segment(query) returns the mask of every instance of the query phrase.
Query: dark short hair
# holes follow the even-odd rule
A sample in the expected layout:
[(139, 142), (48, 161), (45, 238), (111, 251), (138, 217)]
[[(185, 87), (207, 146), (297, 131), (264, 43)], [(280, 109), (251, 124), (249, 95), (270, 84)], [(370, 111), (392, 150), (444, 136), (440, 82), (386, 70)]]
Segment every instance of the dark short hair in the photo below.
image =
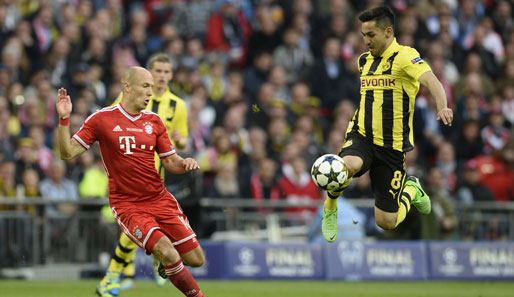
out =
[(392, 10), (387, 6), (379, 6), (367, 10), (363, 12), (359, 15), (359, 21), (364, 22), (375, 21), (377, 26), (384, 29), (390, 26), (394, 28), (395, 16)]

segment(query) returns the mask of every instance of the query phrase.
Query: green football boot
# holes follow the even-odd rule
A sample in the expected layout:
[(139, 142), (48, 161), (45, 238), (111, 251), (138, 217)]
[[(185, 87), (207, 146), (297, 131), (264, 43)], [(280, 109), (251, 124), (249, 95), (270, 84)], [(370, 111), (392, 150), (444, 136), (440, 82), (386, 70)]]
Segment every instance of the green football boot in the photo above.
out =
[(338, 231), (337, 228), (337, 208), (335, 211), (331, 211), (324, 209), (323, 210), (323, 214), (321, 230), (324, 237), (326, 241), (330, 242), (334, 242), (336, 240)]
[(411, 204), (415, 206), (419, 212), (423, 215), (427, 215), (430, 214), (431, 210), (431, 202), (429, 197), (426, 193), (422, 188), (419, 182), (419, 179), (413, 176), (409, 176), (406, 181), (405, 185), (408, 186), (412, 186), (416, 188), (416, 197), (412, 199)]

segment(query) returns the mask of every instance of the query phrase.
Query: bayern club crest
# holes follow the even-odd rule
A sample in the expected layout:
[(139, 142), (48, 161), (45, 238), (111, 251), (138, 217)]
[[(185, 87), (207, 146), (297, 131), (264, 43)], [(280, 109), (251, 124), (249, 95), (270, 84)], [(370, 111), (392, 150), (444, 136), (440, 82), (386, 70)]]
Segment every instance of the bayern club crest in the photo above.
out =
[(138, 226), (134, 227), (134, 228), (132, 233), (139, 239), (141, 239), (143, 235), (141, 230), (140, 230)]
[(152, 134), (153, 132), (153, 127), (151, 123), (147, 122), (146, 121), (143, 125), (144, 127), (144, 131), (148, 134)]

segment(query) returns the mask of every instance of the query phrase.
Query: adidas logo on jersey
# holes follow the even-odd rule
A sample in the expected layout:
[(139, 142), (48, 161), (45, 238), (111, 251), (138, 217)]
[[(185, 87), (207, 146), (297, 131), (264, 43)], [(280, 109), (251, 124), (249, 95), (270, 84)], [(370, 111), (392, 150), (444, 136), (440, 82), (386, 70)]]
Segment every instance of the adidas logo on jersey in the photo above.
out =
[(118, 124), (113, 130), (113, 131), (118, 132), (123, 131)]

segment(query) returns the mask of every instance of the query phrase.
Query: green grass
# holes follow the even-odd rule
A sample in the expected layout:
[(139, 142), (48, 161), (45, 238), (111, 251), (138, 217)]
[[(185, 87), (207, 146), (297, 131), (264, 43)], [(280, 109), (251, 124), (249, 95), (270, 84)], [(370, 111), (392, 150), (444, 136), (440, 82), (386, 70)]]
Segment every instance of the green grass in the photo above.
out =
[[(366, 282), (316, 281), (205, 281), (200, 280), (199, 283), (204, 293), (209, 297), (333, 297), (418, 297), (501, 297), (513, 296), (514, 288), (514, 282)], [(97, 284), (96, 280), (76, 281), (22, 281), (0, 280), (0, 297), (51, 297), (70, 296), (74, 297), (95, 296), (94, 291)], [(120, 297), (178, 297), (183, 296), (179, 291), (170, 285), (163, 288), (158, 288), (150, 281), (137, 281), (136, 286), (133, 290), (121, 292)]]

